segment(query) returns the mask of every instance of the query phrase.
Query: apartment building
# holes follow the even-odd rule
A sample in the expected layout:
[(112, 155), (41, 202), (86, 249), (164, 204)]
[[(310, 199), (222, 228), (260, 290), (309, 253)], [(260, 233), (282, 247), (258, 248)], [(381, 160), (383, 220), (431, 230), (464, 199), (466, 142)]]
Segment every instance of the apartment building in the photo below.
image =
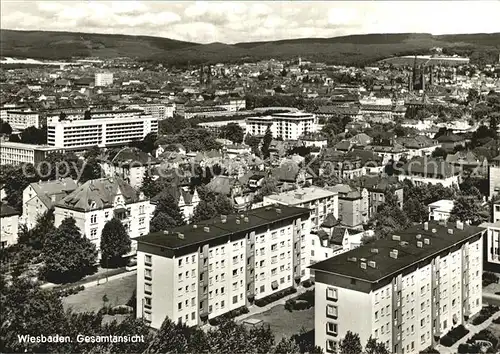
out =
[(38, 218), (48, 211), (53, 208), (55, 204), (75, 190), (77, 187), (77, 183), (70, 178), (66, 178), (62, 179), (49, 181), (41, 181), (32, 183), (23, 190), (23, 212), (19, 222), (29, 229), (35, 228)]
[(339, 184), (326, 189), (338, 193), (338, 210), (339, 220), (342, 225), (354, 228), (361, 228), (369, 219), (369, 194), (366, 188), (355, 188), (345, 184)]
[(442, 199), (444, 200), (439, 200), (428, 205), (429, 216), (429, 220), (444, 221), (448, 220), (450, 216), (454, 206), (454, 201), (450, 200)]
[(166, 317), (193, 326), (207, 323), (208, 319), (216, 317), (281, 290), (296, 286), (300, 282), (304, 267), (300, 257), (301, 237), (309, 232), (309, 209), (284, 206), (267, 206), (243, 213), (223, 216), (194, 225), (188, 225), (143, 236), (138, 238), (137, 269), (137, 316), (145, 319), (153, 328), (159, 328)]
[(150, 208), (148, 199), (120, 178), (105, 178), (88, 181), (76, 189), (67, 196), (56, 203), (54, 209), (55, 227), (59, 226), (65, 218), (70, 217), (74, 218), (81, 232), (100, 249), (101, 230), (110, 219), (117, 218), (121, 221), (132, 240), (132, 249), (131, 253), (135, 253), (137, 247), (136, 238), (149, 233)]
[(280, 193), (263, 197), (263, 204), (264, 206), (276, 204), (292, 206), (310, 209), (311, 210), (310, 221), (312, 230), (317, 230), (325, 220), (328, 214), (332, 214), (336, 218), (338, 218), (338, 193), (318, 187), (314, 186), (312, 187), (306, 187), (295, 190)]
[(309, 133), (317, 132), (317, 120), (316, 115), (302, 112), (289, 112), (287, 113), (275, 113), (270, 116), (252, 117), (246, 119), (246, 133), (252, 135), (264, 135), (268, 128), (269, 128), (275, 138), (281, 138), (285, 140), (298, 140), (300, 136)]
[(487, 232), (484, 238), (484, 248), (483, 261), (484, 270), (493, 271), (499, 272), (500, 266), (500, 220), (497, 220), (493, 223), (484, 223), (479, 226), (487, 228)]
[(48, 154), (62, 150), (56, 147), (45, 145), (38, 145), (21, 143), (5, 141), (1, 141), (0, 146), (0, 165), (19, 165), (27, 163), (36, 165), (45, 160)]
[(10, 206), (4, 203), (1, 203), (0, 208), (0, 249), (16, 244), (17, 244), (18, 230), (19, 212)]
[(151, 115), (153, 118), (161, 120), (173, 117), (175, 111), (175, 107), (171, 104), (151, 103), (149, 104), (141, 104), (137, 106), (139, 109), (143, 110), (146, 115)]
[(489, 193), (490, 198), (499, 193), (500, 189), (500, 155), (490, 161), (488, 168)]
[(102, 72), (100, 73), (95, 73), (94, 78), (96, 87), (102, 87), (109, 86), (113, 84), (113, 73), (106, 72)]
[(432, 159), (425, 157), (421, 158), (413, 159), (403, 166), (402, 172), (399, 176), (399, 180), (409, 179), (416, 185), (429, 184), (441, 184), (445, 187), (450, 187), (454, 185), (459, 185), (460, 181), (460, 171), (449, 163), (439, 159)]
[(328, 353), (337, 352), (339, 342), (349, 330), (358, 334), (363, 345), (372, 337), (385, 343), (390, 352), (401, 354), (417, 352), (438, 343), (439, 339), (452, 328), (462, 324), (482, 308), (482, 292), (481, 283), (484, 228), (455, 223), (439, 224), (435, 222), (428, 222), (394, 233), (391, 239), (381, 239), (310, 266), (315, 271), (315, 343)]
[[(158, 133), (158, 120), (149, 115), (144, 115), (141, 110), (140, 113), (121, 112), (116, 114), (123, 116), (109, 117), (100, 117), (93, 112), (91, 119), (75, 120), (62, 120), (58, 117), (53, 117), (48, 121), (47, 128), (47, 141), (48, 145), (52, 146), (77, 149), (95, 146), (103, 147), (117, 145), (124, 145), (136, 140), (141, 140), (150, 133)], [(112, 116), (113, 112), (108, 114)]]
[(39, 113), (31, 111), (25, 111), (11, 110), (7, 112), (6, 122), (10, 125), (13, 130), (23, 130), (29, 127), (41, 128)]
[(386, 193), (390, 191), (394, 193), (397, 199), (398, 206), (402, 209), (404, 201), (403, 185), (399, 182), (397, 178), (387, 177), (382, 178), (382, 177), (377, 176), (375, 177), (367, 177), (362, 180), (362, 186), (367, 190), (368, 194), (368, 202), (369, 206), (368, 213), (369, 218), (371, 218), (377, 213), (378, 209), (381, 205), (385, 203), (385, 197)]

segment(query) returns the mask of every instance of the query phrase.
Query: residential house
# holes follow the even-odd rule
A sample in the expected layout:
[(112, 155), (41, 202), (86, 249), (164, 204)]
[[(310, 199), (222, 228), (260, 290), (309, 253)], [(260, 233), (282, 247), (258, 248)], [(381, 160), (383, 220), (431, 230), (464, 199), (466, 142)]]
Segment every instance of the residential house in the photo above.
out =
[(166, 195), (170, 195), (177, 201), (179, 209), (180, 209), (184, 217), (184, 220), (189, 223), (193, 215), (194, 210), (199, 203), (200, 199), (196, 188), (192, 188), (188, 185), (179, 186), (171, 185), (163, 191), (157, 195), (151, 198), (150, 202), (151, 206), (151, 215), (153, 214), (156, 207), (158, 201)]
[(445, 161), (453, 165), (456, 169), (462, 173), (466, 172), (468, 175), (479, 176), (487, 176), (488, 163), (486, 158), (477, 156), (471, 151), (459, 151), (454, 154), (447, 154)]
[(500, 220), (496, 220), (492, 223), (484, 223), (479, 226), (487, 228), (486, 234), (484, 238), (483, 249), (483, 266), (485, 271), (490, 271), (497, 272), (500, 268)]
[(143, 194), (138, 192), (129, 184), (119, 177), (109, 177), (87, 181), (67, 196), (56, 203), (54, 212), (55, 218), (55, 227), (59, 226), (65, 218), (70, 217), (74, 218), (77, 226), (83, 235), (85, 235), (99, 250), (102, 230), (107, 222), (114, 218), (120, 219), (132, 241), (132, 249), (131, 254), (135, 253), (137, 246), (135, 238), (149, 233), (150, 207), (149, 200)]
[(398, 207), (402, 208), (404, 203), (403, 186), (396, 177), (386, 177), (374, 176), (370, 177), (366, 176), (360, 180), (362, 187), (366, 189), (368, 193), (368, 201), (369, 206), (368, 213), (369, 218), (372, 218), (377, 213), (379, 206), (385, 203), (385, 197), (387, 192), (391, 191), (395, 194), (398, 201)]
[(441, 184), (445, 187), (450, 187), (454, 185), (458, 186), (460, 182), (459, 171), (450, 164), (441, 159), (433, 159), (425, 157), (423, 158), (417, 158), (410, 161), (402, 167), (402, 173), (398, 176), (400, 180), (408, 179), (412, 180), (415, 185), (428, 184), (426, 183), (437, 184)]
[(38, 218), (53, 208), (55, 204), (75, 190), (78, 187), (75, 181), (68, 177), (63, 179), (48, 181), (33, 182), (24, 189), (23, 194), (23, 212), (19, 220), (20, 224), (24, 225), (29, 229), (35, 228)]
[(338, 193), (339, 207), (338, 205), (339, 220), (342, 225), (354, 228), (360, 228), (370, 219), (368, 214), (369, 208), (368, 191), (364, 188), (355, 188), (345, 184), (338, 184), (331, 187), (325, 187), (325, 189)]
[(434, 220), (439, 221), (447, 221), (450, 216), (454, 206), (454, 200), (449, 200), (443, 199), (432, 203), (428, 204), (429, 219), (430, 221)]
[(244, 188), (236, 177), (226, 176), (222, 175), (218, 175), (213, 178), (206, 186), (207, 189), (213, 193), (223, 195), (228, 197), (231, 201), (235, 210), (246, 210), (250, 206), (252, 199), (252, 194), (244, 194), (245, 189)]
[(12, 245), (17, 244), (18, 240), (18, 230), (19, 212), (12, 207), (2, 202), (0, 205), (0, 249), (2, 249)]

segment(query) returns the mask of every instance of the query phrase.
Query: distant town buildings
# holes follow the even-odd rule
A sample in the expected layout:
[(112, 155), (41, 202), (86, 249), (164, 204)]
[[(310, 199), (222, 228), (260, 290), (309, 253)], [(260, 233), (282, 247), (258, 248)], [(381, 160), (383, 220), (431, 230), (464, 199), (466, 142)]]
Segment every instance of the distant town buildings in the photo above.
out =
[(18, 211), (6, 204), (2, 202), (0, 205), (0, 249), (3, 249), (7, 247), (12, 245), (17, 244), (18, 233), (19, 213)]
[(290, 112), (286, 113), (275, 113), (270, 116), (251, 117), (246, 119), (246, 133), (252, 135), (263, 136), (268, 128), (269, 128), (275, 138), (281, 138), (285, 140), (298, 140), (300, 136), (317, 131), (317, 125), (316, 116), (312, 114), (300, 112)]
[(4, 141), (0, 141), (0, 165), (20, 165), (26, 163), (36, 165), (45, 160), (48, 154), (61, 150), (60, 148), (46, 145), (38, 145)]
[(95, 78), (95, 86), (98, 87), (102, 87), (109, 86), (113, 84), (113, 73), (105, 72), (101, 72), (99, 73), (95, 73), (94, 80)]

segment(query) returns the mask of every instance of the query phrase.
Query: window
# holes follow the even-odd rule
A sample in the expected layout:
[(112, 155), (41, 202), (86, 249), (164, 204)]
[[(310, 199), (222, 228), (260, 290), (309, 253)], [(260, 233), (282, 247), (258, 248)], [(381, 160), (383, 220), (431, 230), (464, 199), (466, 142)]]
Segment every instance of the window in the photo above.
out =
[(92, 224), (98, 223), (97, 222), (97, 216), (96, 214), (92, 214), (90, 219), (91, 223)]
[(181, 267), (182, 267), (182, 258), (178, 260), (178, 266)]
[(331, 305), (327, 305), (327, 312), (326, 310), (327, 317), (337, 318), (338, 314), (338, 310), (336, 306)]
[(233, 290), (237, 290), (238, 284), (239, 283), (235, 282), (233, 284)]
[(379, 320), (378, 319), (378, 311), (376, 311), (375, 314), (375, 321)]
[(146, 284), (143, 286), (145, 286), (144, 291), (145, 293), (150, 295), (152, 292), (152, 285), (148, 283), (144, 283)]
[(332, 335), (336, 336), (337, 334), (337, 323), (327, 322), (327, 333), (328, 335)]
[(145, 255), (145, 264), (151, 266), (152, 264), (152, 256), (150, 255)]
[(152, 270), (150, 269), (145, 269), (145, 279), (151, 280), (152, 278)]
[(152, 301), (152, 299), (148, 297), (145, 297), (145, 308), (151, 309)]
[(263, 285), (261, 285), (260, 289), (260, 293), (266, 292), (265, 291), (265, 286)]
[(97, 238), (97, 228), (92, 228), (90, 234), (91, 234), (90, 237), (91, 235), (90, 239), (94, 239)]
[(335, 353), (337, 350), (337, 343), (333, 340), (327, 340), (326, 343), (326, 351), (330, 353)]
[(224, 287), (221, 287), (221, 294), (224, 294)]
[(336, 301), (338, 298), (338, 294), (337, 289), (331, 288), (327, 288), (327, 292), (326, 297), (327, 295), (327, 300), (332, 300)]
[(182, 310), (182, 302), (179, 302), (178, 305), (178, 310)]
[(182, 281), (182, 273), (179, 273), (178, 276), (178, 280), (181, 281)]
[(236, 304), (238, 300), (238, 296), (236, 295), (234, 296), (233, 297), (233, 304)]

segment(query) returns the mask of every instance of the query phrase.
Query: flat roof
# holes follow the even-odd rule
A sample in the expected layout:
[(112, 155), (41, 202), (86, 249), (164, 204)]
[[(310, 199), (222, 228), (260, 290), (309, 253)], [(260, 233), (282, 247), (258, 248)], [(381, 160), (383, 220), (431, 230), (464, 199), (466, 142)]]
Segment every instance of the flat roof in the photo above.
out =
[[(225, 236), (251, 231), (265, 225), (305, 215), (309, 216), (310, 210), (305, 208), (300, 208), (281, 205), (277, 206), (267, 206), (236, 214), (227, 215), (225, 223), (220, 216), (209, 220), (203, 221), (197, 224), (191, 224), (166, 230), (148, 234), (134, 239), (139, 243), (157, 246), (173, 250), (176, 250), (191, 246), (205, 244)], [(179, 233), (183, 234), (184, 238), (179, 238)]]
[(339, 194), (336, 192), (317, 187), (307, 187), (301, 189), (288, 191), (283, 193), (275, 194), (264, 197), (270, 199), (277, 201), (280, 203), (285, 203), (288, 205), (295, 205), (308, 202), (319, 199), (333, 196)]
[(430, 207), (434, 207), (440, 209), (447, 210), (451, 211), (453, 209), (454, 205), (454, 201), (452, 200), (442, 199), (444, 200), (439, 200), (428, 205)]
[[(457, 228), (457, 224), (448, 222), (446, 226), (431, 220), (428, 224), (428, 230), (424, 230), (424, 224), (415, 225), (407, 229), (395, 232), (394, 235), (399, 236), (400, 240), (394, 239), (380, 239), (310, 266), (310, 268), (316, 271), (334, 274), (346, 277), (358, 279), (373, 283), (394, 275), (417, 263), (432, 257), (475, 236), (486, 229), (482, 227), (464, 225), (462, 229)], [(392, 258), (389, 253), (394, 250), (398, 251), (397, 258)], [(361, 268), (361, 259), (365, 259), (367, 265), (366, 269)], [(368, 266), (371, 261), (375, 262), (375, 268)], [(422, 247), (417, 246), (417, 241), (422, 241)], [(430, 244), (425, 244), (424, 239), (428, 239)], [(419, 234), (421, 239), (416, 239)], [(377, 249), (376, 253), (371, 251)]]
[(289, 112), (287, 113), (276, 113), (272, 114), (273, 117), (282, 118), (313, 118), (314, 116), (313, 114), (301, 112)]
[(48, 151), (55, 150), (60, 150), (63, 148), (53, 147), (55, 146), (43, 145), (29, 144), (17, 142), (2, 141), (0, 145), (3, 147), (13, 148), (24, 149), (29, 150), (27, 149), (36, 150), (44, 150)]

